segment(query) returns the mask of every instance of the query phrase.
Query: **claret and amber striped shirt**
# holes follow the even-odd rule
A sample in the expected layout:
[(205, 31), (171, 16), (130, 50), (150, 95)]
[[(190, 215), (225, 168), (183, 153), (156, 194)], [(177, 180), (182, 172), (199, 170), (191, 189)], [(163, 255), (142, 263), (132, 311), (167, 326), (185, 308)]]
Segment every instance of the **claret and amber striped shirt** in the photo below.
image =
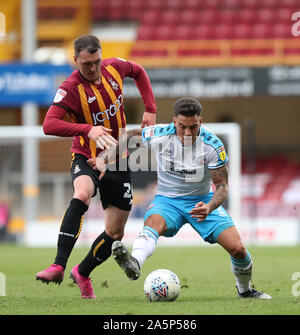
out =
[[(119, 129), (126, 127), (126, 118), (124, 112), (123, 81), (125, 77), (130, 77), (134, 79), (143, 100), (146, 112), (156, 113), (156, 105), (150, 81), (144, 69), (139, 64), (129, 61), (117, 58), (111, 58), (102, 60), (101, 71), (101, 84), (97, 85), (91, 83), (84, 78), (78, 70), (74, 71), (60, 86), (57, 91), (53, 102), (46, 115), (43, 125), (45, 134), (67, 137), (73, 137), (73, 141), (71, 149), (72, 153), (79, 153), (84, 155), (89, 158), (97, 156), (102, 149), (96, 148), (96, 143), (88, 138), (88, 134), (92, 126), (103, 126), (112, 129), (111, 135), (118, 140), (119, 134)], [(71, 116), (73, 123), (68, 122), (63, 120), (67, 112)]]

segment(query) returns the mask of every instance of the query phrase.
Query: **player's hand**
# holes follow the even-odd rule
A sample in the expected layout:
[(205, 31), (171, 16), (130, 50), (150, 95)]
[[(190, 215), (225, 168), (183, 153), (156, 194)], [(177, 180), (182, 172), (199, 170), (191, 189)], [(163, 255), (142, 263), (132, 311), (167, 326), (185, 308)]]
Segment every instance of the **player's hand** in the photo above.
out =
[(112, 145), (115, 145), (119, 142), (107, 132), (109, 132), (113, 130), (102, 126), (94, 126), (90, 131), (88, 134), (88, 137), (95, 142), (99, 148), (103, 150), (105, 149), (109, 149)]
[(155, 125), (156, 121), (156, 114), (154, 113), (144, 112), (143, 117), (141, 128), (143, 128), (147, 126)]
[(91, 158), (87, 160), (87, 162), (91, 168), (92, 167), (94, 170), (98, 170), (96, 164), (96, 158)]
[(99, 180), (101, 180), (105, 174), (107, 167), (107, 165), (104, 159), (98, 156), (99, 157), (95, 158), (95, 163), (96, 169), (100, 171)]
[(211, 210), (209, 204), (207, 204), (201, 201), (202, 202), (197, 203), (193, 209), (188, 213), (194, 218), (198, 218), (198, 220), (196, 221), (200, 222), (205, 220), (208, 214), (210, 214)]

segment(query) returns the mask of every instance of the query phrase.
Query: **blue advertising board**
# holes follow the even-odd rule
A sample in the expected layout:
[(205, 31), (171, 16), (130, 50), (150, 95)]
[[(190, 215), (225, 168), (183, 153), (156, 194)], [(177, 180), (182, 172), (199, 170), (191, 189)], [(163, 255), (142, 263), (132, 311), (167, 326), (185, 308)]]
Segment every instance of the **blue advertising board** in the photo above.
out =
[(20, 106), (26, 102), (33, 102), (41, 106), (47, 106), (52, 103), (56, 91), (61, 82), (65, 79), (72, 73), (73, 69), (69, 64), (62, 65), (42, 64), (30, 64), (15, 63), (11, 64), (0, 64), (0, 106)]

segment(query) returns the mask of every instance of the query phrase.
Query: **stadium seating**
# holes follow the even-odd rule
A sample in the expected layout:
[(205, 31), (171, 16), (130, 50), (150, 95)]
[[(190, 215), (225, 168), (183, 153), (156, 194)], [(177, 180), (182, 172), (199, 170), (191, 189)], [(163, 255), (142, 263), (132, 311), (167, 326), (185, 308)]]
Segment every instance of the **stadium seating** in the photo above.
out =
[(270, 158), (260, 157), (256, 159), (255, 168), (252, 172), (247, 166), (247, 162), (243, 158), (242, 167), (242, 211), (244, 216), (283, 216), (296, 217), (300, 215), (300, 164), (290, 161), (283, 155)]
[[(179, 57), (217, 54), (221, 62), (214, 64), (226, 66), (228, 61), (228, 55), (233, 59), (245, 59), (245, 65), (271, 65), (283, 62), (287, 65), (299, 64), (300, 48), (300, 39), (294, 37), (291, 32), (293, 23), (291, 17), (294, 12), (300, 11), (299, 0), (188, 0), (184, 1), (176, 0), (109, 0), (87, 0), (90, 4), (90, 20), (92, 24), (110, 22), (134, 22), (138, 24), (137, 37), (133, 44), (131, 56), (145, 65), (150, 67), (152, 63), (145, 62), (148, 56), (165, 57), (173, 60)], [(38, 17), (39, 21), (38, 36), (40, 41), (61, 40), (71, 39), (79, 30), (74, 28), (87, 26), (86, 22), (82, 25), (83, 20), (78, 18), (74, 26), (74, 18), (78, 16), (78, 1), (67, 0), (63, 2), (58, 1), (38, 0)], [(214, 44), (206, 43), (191, 43), (194, 41), (228, 41), (227, 45), (221, 42), (217, 51)], [(164, 44), (159, 43), (162, 49), (153, 48), (144, 41), (164, 41)], [(175, 44), (174, 41), (191, 41), (190, 45), (185, 45), (183, 51), (180, 47), (181, 43)], [(201, 56), (201, 65), (211, 65), (211, 60)], [(260, 40), (269, 41), (274, 41), (274, 43), (267, 42), (267, 46), (262, 46)], [(236, 61), (230, 63), (242, 66), (243, 62)], [(264, 64), (259, 59), (259, 55), (264, 59)], [(208, 51), (210, 45), (213, 45), (212, 51)], [(172, 50), (171, 54), (165, 50)], [(190, 64), (188, 59), (186, 65)]]
[[(299, 63), (295, 57), (300, 55), (300, 42), (292, 36), (291, 29), (293, 22), (291, 18), (292, 14), (300, 9), (298, 0), (190, 0), (185, 1), (173, 0), (162, 1), (158, 0), (132, 0), (126, 1), (118, 0), (106, 1), (92, 0), (92, 16), (94, 22), (113, 21), (135, 21), (139, 23), (136, 42), (133, 46), (132, 55), (146, 56), (155, 53), (159, 55), (171, 55), (162, 50), (170, 49), (169, 42), (187, 40), (194, 41), (203, 40), (226, 40), (230, 41), (241, 40), (238, 48), (232, 48), (229, 53), (231, 57), (238, 56), (270, 56), (269, 61), (275, 63), (282, 59), (282, 55), (291, 56), (287, 63)], [(207, 46), (201, 50), (201, 44), (190, 45), (189, 50), (181, 50), (177, 45), (177, 51), (172, 53), (175, 57), (186, 55), (198, 55), (207, 53)], [(152, 51), (143, 41), (165, 41), (166, 46), (161, 50)], [(267, 44), (272, 47), (255, 46), (255, 40), (276, 40), (275, 44)], [(225, 51), (220, 48), (218, 54), (222, 55)], [(250, 44), (246, 43), (249, 39), (254, 41)], [(278, 39), (285, 40), (281, 44)]]

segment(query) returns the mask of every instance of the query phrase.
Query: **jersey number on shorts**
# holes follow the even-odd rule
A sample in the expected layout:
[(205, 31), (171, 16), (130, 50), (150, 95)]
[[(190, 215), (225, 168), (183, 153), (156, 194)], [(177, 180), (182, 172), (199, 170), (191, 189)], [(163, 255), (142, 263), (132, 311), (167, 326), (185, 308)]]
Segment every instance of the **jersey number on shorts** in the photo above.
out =
[(126, 189), (125, 194), (124, 192), (123, 198), (131, 198), (131, 184), (129, 183), (124, 183), (123, 185)]

